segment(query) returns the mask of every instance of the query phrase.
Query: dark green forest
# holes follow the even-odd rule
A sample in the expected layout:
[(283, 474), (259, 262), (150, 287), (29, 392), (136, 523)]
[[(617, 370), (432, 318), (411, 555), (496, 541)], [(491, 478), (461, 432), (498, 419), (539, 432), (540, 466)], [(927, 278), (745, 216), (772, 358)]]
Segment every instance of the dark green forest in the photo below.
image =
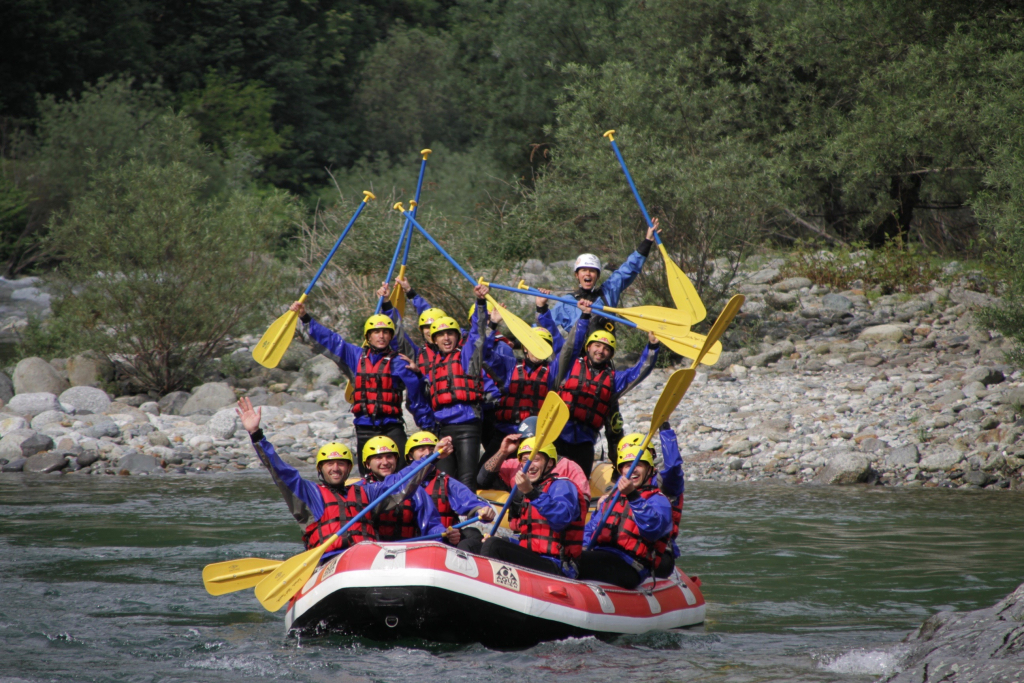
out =
[[(987, 260), (1011, 274), (1004, 315), (1024, 320), (1012, 305), (1024, 291), (1011, 277), (1024, 271), (1024, 7), (1015, 1), (919, 0), (375, 0), (200, 0), (195, 2), (11, 0), (0, 5), (0, 253), (5, 275), (50, 271), (75, 258), (54, 238), (82, 220), (104, 221), (97, 210), (117, 168), (183, 165), (204, 179), (191, 195), (198, 204), (247, 206), (278, 223), (259, 231), (268, 255), (293, 259), (300, 227), (350, 215), (365, 188), (387, 198), (409, 199), (415, 182), (420, 147), (433, 147), (422, 213), (457, 253), (482, 272), (533, 257), (568, 258), (582, 248), (612, 259), (625, 253), (641, 236), (643, 222), (602, 132), (613, 128), (652, 215), (663, 222), (666, 243), (702, 293), (715, 298), (712, 262), (723, 257), (735, 262), (756, 250), (808, 240), (827, 246), (896, 244), (950, 257)], [(355, 236), (338, 263), (376, 282), (388, 258), (364, 258), (393, 242), (399, 223), (381, 200), (365, 220), (381, 229)], [(649, 300), (665, 299), (664, 285), (652, 276), (638, 287)], [(140, 172), (118, 181), (139, 184), (160, 174)]]

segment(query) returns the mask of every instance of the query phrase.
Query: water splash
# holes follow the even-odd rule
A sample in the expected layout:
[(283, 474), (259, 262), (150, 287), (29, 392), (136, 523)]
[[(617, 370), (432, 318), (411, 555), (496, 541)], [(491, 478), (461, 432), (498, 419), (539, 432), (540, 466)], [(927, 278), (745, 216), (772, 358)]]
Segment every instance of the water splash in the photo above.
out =
[(833, 656), (823, 656), (818, 664), (820, 668), (832, 673), (845, 674), (874, 675), (881, 676), (893, 673), (899, 669), (908, 649), (904, 647), (895, 647), (887, 649), (857, 649)]

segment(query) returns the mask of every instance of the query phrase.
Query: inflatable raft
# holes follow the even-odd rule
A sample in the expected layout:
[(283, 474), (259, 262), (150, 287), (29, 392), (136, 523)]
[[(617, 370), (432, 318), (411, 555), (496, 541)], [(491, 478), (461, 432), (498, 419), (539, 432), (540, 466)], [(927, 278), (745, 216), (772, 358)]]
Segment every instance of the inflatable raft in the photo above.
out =
[(698, 577), (688, 577), (677, 568), (670, 579), (645, 582), (640, 590), (626, 590), (605, 584), (570, 580), (471, 554), (434, 542), (404, 544), (363, 542), (323, 564), (288, 604), (285, 628), (305, 633), (341, 632), (381, 640), (420, 638), (442, 642), (480, 642), (486, 646), (501, 648), (529, 647), (539, 642), (575, 636), (633, 634), (691, 626), (704, 622), (705, 606)]

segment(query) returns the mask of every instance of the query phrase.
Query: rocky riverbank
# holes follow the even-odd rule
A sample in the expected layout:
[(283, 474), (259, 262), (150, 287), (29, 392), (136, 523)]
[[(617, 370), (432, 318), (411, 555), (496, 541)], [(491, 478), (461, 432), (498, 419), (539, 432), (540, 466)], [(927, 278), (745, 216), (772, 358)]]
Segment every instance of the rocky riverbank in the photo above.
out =
[[(1009, 341), (974, 326), (972, 311), (993, 301), (990, 295), (970, 289), (972, 278), (951, 277), (921, 295), (889, 295), (857, 289), (834, 292), (801, 278), (782, 278), (780, 260), (763, 260), (742, 273), (734, 288), (748, 297), (740, 317), (725, 338), (726, 350), (713, 368), (703, 368), (673, 418), (690, 479), (771, 481), (804, 483), (1021, 489), (1024, 464), (1024, 423), (1018, 422), (1024, 400), (1024, 374), (1004, 361)], [(263, 406), (266, 432), (291, 462), (305, 466), (320, 442), (354, 438), (351, 413), (343, 395), (344, 378), (334, 361), (297, 337), (279, 368), (268, 372), (251, 361), (250, 349), (257, 337), (234, 339), (233, 351), (213, 364), (205, 383), (190, 391), (161, 396), (108, 394), (115, 368), (88, 354), (69, 359), (25, 359), (0, 378), (0, 465), (5, 473), (140, 474), (227, 472), (260, 468), (230, 406), (242, 394)], [(669, 369), (660, 369), (621, 402), (627, 430), (645, 430)], [(550, 282), (548, 271), (540, 270), (538, 281)]]

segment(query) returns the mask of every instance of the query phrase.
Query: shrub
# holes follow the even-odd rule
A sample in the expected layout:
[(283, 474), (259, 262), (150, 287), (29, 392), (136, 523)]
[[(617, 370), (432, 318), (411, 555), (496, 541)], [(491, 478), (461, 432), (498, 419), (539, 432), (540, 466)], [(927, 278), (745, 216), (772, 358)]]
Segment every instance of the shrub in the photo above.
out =
[(806, 277), (819, 286), (827, 286), (833, 289), (848, 289), (855, 281), (862, 281), (864, 288), (880, 288), (884, 293), (905, 292), (914, 293), (928, 290), (932, 281), (940, 276), (940, 271), (915, 244), (903, 244), (898, 238), (886, 243), (883, 247), (873, 250), (864, 249), (862, 245), (846, 246), (826, 251), (807, 243), (798, 242), (792, 251), (788, 253), (782, 272), (785, 277)]

